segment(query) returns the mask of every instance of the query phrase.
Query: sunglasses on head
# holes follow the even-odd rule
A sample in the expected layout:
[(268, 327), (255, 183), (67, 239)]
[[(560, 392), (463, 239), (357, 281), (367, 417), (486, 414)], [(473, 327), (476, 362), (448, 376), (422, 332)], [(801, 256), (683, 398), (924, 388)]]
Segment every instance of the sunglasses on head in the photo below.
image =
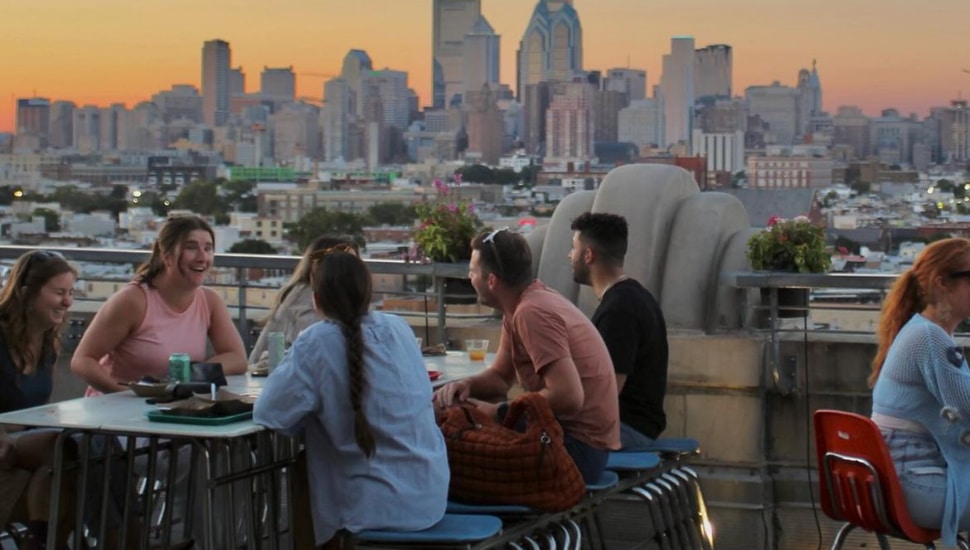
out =
[(498, 266), (498, 274), (500, 279), (504, 280), (504, 268), (501, 257), (495, 239), (500, 232), (507, 231), (509, 227), (502, 227), (504, 228), (495, 229), (482, 240), (483, 244), (490, 244), (496, 262)]
[(955, 279), (958, 278), (970, 278), (970, 270), (965, 270), (963, 271), (958, 271), (949, 273), (947, 277)]
[(65, 257), (61, 253), (54, 251), (42, 250), (38, 250), (31, 253), (25, 263), (19, 277), (21, 287), (26, 281), (28, 275), (33, 267), (39, 263), (45, 263), (55, 258), (65, 260)]
[(351, 253), (357, 256), (357, 250), (355, 246), (349, 243), (343, 243), (315, 251), (309, 255), (309, 259), (313, 262), (318, 262), (331, 253)]

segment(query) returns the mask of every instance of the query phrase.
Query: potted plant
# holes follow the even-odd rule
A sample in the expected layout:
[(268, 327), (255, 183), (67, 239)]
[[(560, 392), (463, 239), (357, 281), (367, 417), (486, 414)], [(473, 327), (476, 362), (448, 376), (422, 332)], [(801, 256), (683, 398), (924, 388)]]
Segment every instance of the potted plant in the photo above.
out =
[[(823, 227), (813, 224), (805, 215), (789, 219), (771, 216), (765, 229), (751, 236), (747, 244), (747, 258), (753, 269), (759, 270), (806, 273), (826, 273), (832, 261), (825, 249), (825, 237)], [(779, 309), (779, 316), (803, 316), (807, 315), (808, 297), (807, 289), (790, 289), (778, 288), (778, 304), (797, 306), (798, 309)], [(769, 289), (762, 289), (762, 304), (770, 301)]]
[[(448, 185), (437, 179), (433, 182), (436, 192), (436, 199), (416, 205), (417, 225), (413, 237), (419, 251), (427, 260), (438, 262), (460, 262), (469, 260), (471, 256), (471, 241), (482, 226), (473, 206), (469, 200), (458, 198)], [(468, 294), (469, 288), (472, 296), (471, 303), (475, 302), (474, 291), (465, 279), (446, 279), (446, 294)]]

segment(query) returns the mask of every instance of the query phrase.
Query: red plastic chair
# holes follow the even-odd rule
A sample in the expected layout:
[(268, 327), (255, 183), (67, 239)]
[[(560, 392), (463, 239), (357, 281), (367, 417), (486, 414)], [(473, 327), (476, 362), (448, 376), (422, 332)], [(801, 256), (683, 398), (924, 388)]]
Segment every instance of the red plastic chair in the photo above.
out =
[[(850, 532), (858, 526), (875, 534), (882, 549), (888, 550), (887, 536), (925, 545), (929, 549), (935, 548), (933, 542), (940, 538), (940, 531), (920, 528), (912, 520), (908, 512), (901, 486), (887, 447), (878, 427), (870, 418), (849, 412), (833, 410), (817, 410), (814, 414), (814, 422), (821, 505), (826, 515), (835, 520), (847, 522), (839, 531), (831, 548), (835, 550), (841, 548)], [(966, 542), (962, 539), (958, 541), (959, 548), (968, 549)]]

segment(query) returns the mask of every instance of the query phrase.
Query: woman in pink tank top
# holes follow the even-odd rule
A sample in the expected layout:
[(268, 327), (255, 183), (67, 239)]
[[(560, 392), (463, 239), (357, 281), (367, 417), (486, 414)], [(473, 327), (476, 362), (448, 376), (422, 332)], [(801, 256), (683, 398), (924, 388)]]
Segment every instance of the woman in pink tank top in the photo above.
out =
[[(187, 353), (193, 361), (220, 362), (226, 375), (243, 374), (247, 367), (243, 343), (220, 296), (203, 284), (214, 259), (214, 232), (206, 221), (196, 216), (180, 216), (167, 219), (160, 230), (148, 260), (138, 268), (134, 281), (108, 299), (96, 314), (77, 347), (71, 362), (71, 370), (89, 384), (88, 395), (123, 390), (122, 384), (147, 376), (166, 378), (168, 374), (168, 358), (173, 353)], [(209, 340), (214, 351), (213, 357), (205, 356)]]

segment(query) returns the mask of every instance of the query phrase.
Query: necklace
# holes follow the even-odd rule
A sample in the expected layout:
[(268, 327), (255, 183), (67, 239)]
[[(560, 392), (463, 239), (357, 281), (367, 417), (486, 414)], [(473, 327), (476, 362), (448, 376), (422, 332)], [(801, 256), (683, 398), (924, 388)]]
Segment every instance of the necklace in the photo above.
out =
[(612, 286), (629, 278), (629, 276), (624, 274), (618, 277), (608, 284), (604, 288), (600, 296), (600, 300)]

